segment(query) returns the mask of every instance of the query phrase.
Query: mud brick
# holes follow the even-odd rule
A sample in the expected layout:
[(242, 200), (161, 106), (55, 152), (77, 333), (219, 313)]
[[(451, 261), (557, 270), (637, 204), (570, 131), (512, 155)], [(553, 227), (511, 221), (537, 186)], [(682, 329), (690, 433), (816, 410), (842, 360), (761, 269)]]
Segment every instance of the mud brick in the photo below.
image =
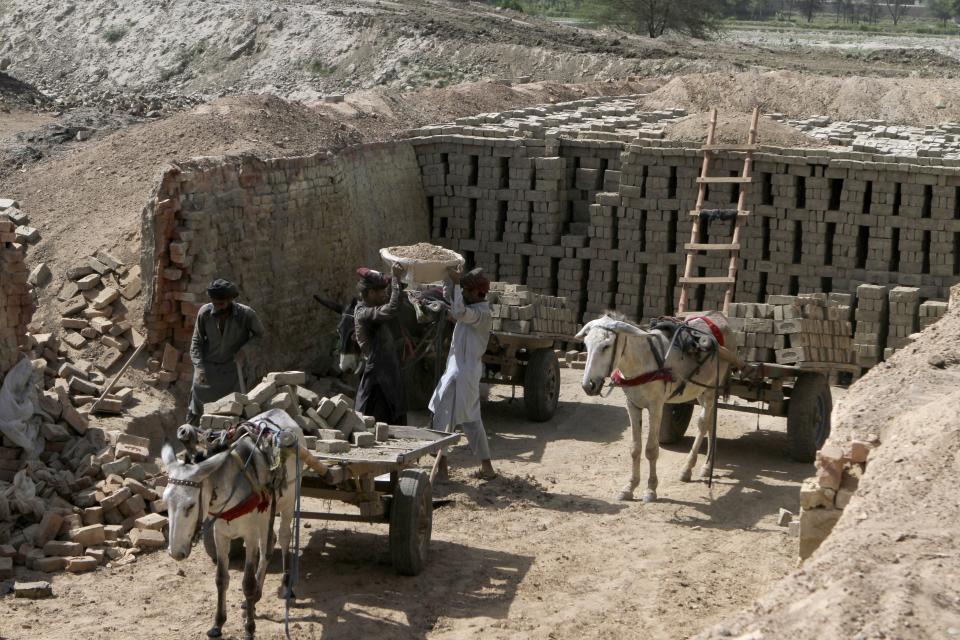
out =
[(378, 422), (375, 426), (375, 438), (377, 442), (385, 442), (389, 440), (389, 427), (386, 423), (382, 423)]
[(800, 559), (806, 559), (816, 550), (831, 531), (843, 512), (841, 509), (825, 508), (819, 509), (801, 509), (800, 518)]
[(123, 535), (123, 531), (122, 527), (118, 524), (111, 524), (103, 526), (104, 532), (105, 541), (117, 541)]
[(355, 447), (371, 447), (375, 445), (376, 441), (375, 434), (363, 431), (364, 432), (353, 432), (351, 435), (351, 441)]
[(107, 511), (117, 508), (121, 504), (125, 502), (132, 497), (132, 493), (129, 488), (124, 487), (114, 492), (100, 501), (100, 505)]
[(873, 447), (867, 442), (857, 440), (853, 440), (844, 445), (844, 457), (848, 460), (855, 463), (863, 463), (867, 461), (870, 451)]
[(101, 390), (99, 386), (78, 377), (71, 377), (69, 380), (69, 386), (71, 391), (81, 394), (92, 395), (96, 396), (100, 394)]
[(67, 332), (63, 339), (66, 344), (75, 349), (82, 349), (87, 341), (80, 333), (72, 332)]
[(238, 417), (207, 414), (201, 415), (201, 427), (208, 429), (226, 429), (232, 427), (239, 422)]
[(338, 429), (320, 429), (318, 432), (318, 440), (346, 440), (346, 436), (344, 436), (343, 432)]
[(154, 513), (152, 513), (136, 519), (134, 523), (134, 528), (141, 530), (148, 529), (150, 530), (161, 531), (168, 525), (168, 519), (164, 516)]
[(93, 558), (97, 561), (98, 565), (102, 565), (106, 563), (107, 559), (106, 549), (103, 547), (90, 547), (85, 550), (85, 555), (89, 557)]
[(77, 287), (81, 291), (87, 291), (92, 290), (101, 284), (101, 278), (99, 274), (91, 273), (76, 280)]
[(68, 301), (65, 305), (62, 311), (62, 317), (67, 318), (73, 316), (83, 311), (87, 308), (86, 300), (82, 297), (77, 297)]
[(161, 498), (151, 502), (150, 505), (152, 513), (162, 514), (167, 512), (167, 505), (166, 501)]
[(328, 398), (322, 398), (319, 403), (316, 410), (317, 410), (318, 415), (325, 419), (329, 419), (336, 409), (337, 405), (334, 401)]
[(43, 551), (46, 556), (67, 557), (82, 555), (84, 547), (79, 542), (71, 541), (48, 541), (43, 547)]
[(316, 408), (320, 401), (320, 396), (306, 387), (300, 386), (296, 386), (295, 391), (300, 404), (306, 408)]
[(104, 526), (97, 524), (73, 530), (70, 534), (71, 540), (80, 544), (85, 547), (100, 545), (105, 541)]
[(274, 372), (267, 375), (263, 380), (272, 382), (278, 387), (289, 385), (302, 385), (306, 383), (306, 376), (305, 372), (299, 371), (289, 371), (285, 372)]
[(349, 452), (351, 447), (349, 443), (344, 440), (334, 439), (336, 440), (319, 440), (316, 446), (316, 450), (321, 453), (336, 454)]
[[(128, 457), (124, 456), (125, 457), (118, 458), (112, 462), (102, 463), (101, 468), (105, 476), (112, 474), (122, 475), (124, 473), (129, 469), (132, 464), (132, 460)], [(104, 508), (110, 508), (116, 504), (108, 506)], [(122, 501), (126, 499), (126, 497), (119, 500)]]
[(53, 593), (50, 583), (45, 581), (36, 581), (32, 582), (14, 582), (14, 593), (16, 598), (39, 599), (52, 597)]
[(120, 295), (119, 291), (111, 287), (106, 287), (89, 303), (93, 308), (98, 310), (103, 309), (109, 306), (118, 299)]
[(161, 360), (161, 367), (163, 370), (173, 372), (177, 370), (177, 365), (180, 359), (180, 352), (170, 344), (166, 342)]
[(65, 569), (69, 560), (67, 557), (57, 556), (47, 556), (43, 557), (34, 558), (31, 563), (31, 568), (35, 571), (47, 573), (52, 573), (61, 571)]
[(84, 525), (103, 524), (103, 508), (98, 506), (99, 507), (89, 507), (85, 509), (82, 515), (82, 520)]
[(246, 418), (252, 418), (262, 413), (262, 409), (260, 404), (256, 403), (249, 403), (244, 406), (243, 416)]
[(138, 495), (132, 495), (129, 499), (118, 505), (118, 509), (125, 517), (139, 517), (146, 513), (146, 503), (143, 497)]
[(131, 491), (134, 495), (138, 495), (148, 502), (152, 502), (158, 499), (158, 495), (156, 491), (138, 480), (131, 478), (125, 478), (123, 482), (123, 486)]
[(129, 536), (132, 544), (141, 549), (160, 549), (166, 546), (166, 540), (164, 534), (160, 531), (145, 529), (135, 529), (131, 530)]
[(345, 436), (349, 438), (352, 433), (365, 431), (365, 425), (362, 417), (353, 410), (348, 409), (344, 413), (340, 421), (336, 422), (336, 428), (343, 432)]
[(101, 342), (105, 347), (116, 350), (122, 353), (127, 351), (131, 345), (125, 338), (119, 337), (115, 337), (107, 335), (101, 338)]
[(94, 570), (100, 565), (96, 558), (88, 556), (80, 556), (78, 557), (69, 558), (67, 561), (66, 571), (73, 573), (79, 573)]
[(248, 402), (262, 406), (266, 406), (268, 401), (276, 395), (277, 391), (277, 387), (275, 383), (271, 381), (264, 380), (250, 391), (246, 394)]
[(14, 577), (13, 560), (11, 557), (6, 557), (0, 556), (0, 580), (4, 580), (12, 578)]
[(46, 511), (43, 516), (33, 536), (32, 540), (35, 546), (42, 547), (48, 542), (56, 537), (60, 530), (64, 518), (58, 513), (51, 511)]

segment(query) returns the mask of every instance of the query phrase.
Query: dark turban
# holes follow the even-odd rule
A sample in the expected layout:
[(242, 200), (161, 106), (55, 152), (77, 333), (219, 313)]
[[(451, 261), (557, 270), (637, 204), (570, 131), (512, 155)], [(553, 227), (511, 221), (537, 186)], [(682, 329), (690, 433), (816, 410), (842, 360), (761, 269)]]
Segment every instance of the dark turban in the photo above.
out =
[(361, 293), (369, 290), (382, 289), (386, 288), (391, 282), (390, 277), (385, 275), (380, 272), (365, 267), (361, 267), (356, 270), (357, 275), (361, 278), (358, 283), (358, 288)]
[(207, 289), (208, 297), (212, 300), (231, 300), (239, 296), (239, 289), (231, 282), (224, 279), (216, 279), (211, 282)]
[(465, 274), (461, 279), (461, 286), (464, 290), (468, 290), (473, 292), (477, 295), (482, 298), (486, 296), (490, 289), (490, 281), (484, 274), (481, 268), (476, 268)]

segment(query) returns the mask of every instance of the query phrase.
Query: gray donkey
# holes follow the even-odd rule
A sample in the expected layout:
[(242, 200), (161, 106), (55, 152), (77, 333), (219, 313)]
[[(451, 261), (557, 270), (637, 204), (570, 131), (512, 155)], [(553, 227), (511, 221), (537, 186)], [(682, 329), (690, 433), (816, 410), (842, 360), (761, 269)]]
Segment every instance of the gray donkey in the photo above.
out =
[[(643, 450), (649, 463), (649, 475), (643, 502), (656, 501), (658, 481), (656, 466), (659, 450), (659, 429), (665, 404), (681, 404), (696, 400), (702, 408), (698, 422), (699, 429), (681, 475), (681, 481), (689, 481), (704, 436), (708, 437), (707, 459), (702, 472), (706, 477), (715, 445), (708, 433), (714, 411), (714, 402), (735, 357), (724, 345), (732, 345), (732, 335), (727, 320), (721, 313), (710, 311), (681, 323), (677, 321), (662, 323), (659, 328), (647, 331), (610, 314), (586, 324), (577, 336), (585, 341), (588, 354), (581, 386), (587, 395), (594, 396), (600, 393), (607, 378), (611, 378), (613, 385), (621, 387), (626, 397), (632, 433), (632, 470), (629, 482), (618, 495), (619, 500), (631, 500), (640, 480), (640, 457)], [(643, 408), (648, 411), (650, 423), (645, 446), (641, 445)]]

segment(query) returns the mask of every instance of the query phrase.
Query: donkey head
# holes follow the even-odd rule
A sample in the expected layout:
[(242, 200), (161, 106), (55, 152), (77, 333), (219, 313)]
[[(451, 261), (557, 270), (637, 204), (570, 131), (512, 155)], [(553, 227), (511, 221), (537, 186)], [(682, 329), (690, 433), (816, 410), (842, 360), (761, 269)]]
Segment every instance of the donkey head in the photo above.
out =
[(217, 454), (197, 464), (186, 464), (178, 461), (173, 448), (169, 443), (165, 443), (162, 450), (162, 459), (170, 480), (163, 494), (163, 498), (167, 505), (169, 524), (168, 554), (178, 561), (189, 557), (195, 532), (206, 513), (211, 497), (212, 487), (203, 488), (204, 483), (214, 471), (224, 464), (229, 455), (229, 450)]
[(614, 316), (608, 315), (601, 318), (588, 322), (576, 336), (583, 340), (588, 354), (581, 385), (585, 393), (590, 396), (595, 396), (601, 393), (605, 379), (610, 376), (617, 365), (617, 338), (619, 334), (640, 335), (647, 335), (641, 329)]

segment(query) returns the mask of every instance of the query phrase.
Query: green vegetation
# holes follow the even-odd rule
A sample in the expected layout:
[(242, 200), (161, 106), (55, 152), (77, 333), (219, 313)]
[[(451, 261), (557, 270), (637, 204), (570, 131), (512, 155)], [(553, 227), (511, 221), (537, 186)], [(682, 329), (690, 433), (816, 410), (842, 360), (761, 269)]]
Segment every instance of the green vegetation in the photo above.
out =
[(103, 39), (107, 42), (111, 44), (115, 43), (122, 39), (128, 32), (127, 27), (123, 26), (109, 27), (102, 35)]
[(336, 68), (328, 64), (324, 61), (318, 58), (313, 58), (306, 65), (307, 70), (312, 74), (316, 76), (327, 76), (331, 75), (335, 72)]

